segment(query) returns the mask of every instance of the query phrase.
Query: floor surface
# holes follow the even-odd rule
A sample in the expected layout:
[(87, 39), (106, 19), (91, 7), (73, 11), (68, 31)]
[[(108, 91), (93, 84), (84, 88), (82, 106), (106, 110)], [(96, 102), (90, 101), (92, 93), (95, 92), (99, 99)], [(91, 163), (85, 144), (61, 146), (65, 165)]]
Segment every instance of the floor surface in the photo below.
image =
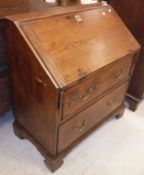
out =
[[(64, 165), (54, 174), (57, 175), (144, 175), (144, 102), (142, 102), (139, 107), (136, 113), (134, 113), (128, 110), (125, 111), (124, 117), (118, 120), (115, 117), (106, 122), (103, 126), (98, 129), (85, 140), (70, 152), (64, 160)], [(8, 113), (5, 117), (0, 119), (0, 175), (48, 175), (52, 174), (45, 166), (43, 163), (43, 158), (40, 154), (31, 143), (26, 140), (21, 141), (15, 136), (13, 132), (12, 125), (13, 120), (12, 113)]]

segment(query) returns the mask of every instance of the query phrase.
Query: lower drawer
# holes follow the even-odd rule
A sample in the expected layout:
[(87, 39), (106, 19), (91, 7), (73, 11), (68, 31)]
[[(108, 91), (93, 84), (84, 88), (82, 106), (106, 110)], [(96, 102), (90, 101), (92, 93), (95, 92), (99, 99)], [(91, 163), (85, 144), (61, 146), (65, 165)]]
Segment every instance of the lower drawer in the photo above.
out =
[(59, 154), (61, 152), (68, 147), (75, 141), (80, 137), (91, 129), (102, 120), (105, 118), (113, 111), (121, 105), (124, 99), (128, 84), (128, 82), (127, 82), (115, 89), (110, 93), (102, 98), (98, 101), (93, 104), (78, 114), (73, 117), (73, 118), (61, 125), (59, 129), (58, 142), (58, 150)]

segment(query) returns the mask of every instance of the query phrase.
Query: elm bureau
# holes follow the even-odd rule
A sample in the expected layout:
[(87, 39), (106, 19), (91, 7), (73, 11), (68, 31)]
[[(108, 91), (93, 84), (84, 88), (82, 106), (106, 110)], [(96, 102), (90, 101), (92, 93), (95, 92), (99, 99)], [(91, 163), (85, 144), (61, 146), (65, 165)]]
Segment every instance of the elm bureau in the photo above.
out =
[(63, 162), (63, 157), (67, 154), (70, 149), (84, 138), (103, 122), (110, 117), (114, 115), (118, 117), (122, 117), (124, 110), (124, 99), (128, 86), (131, 75), (133, 71), (137, 56), (140, 47), (134, 38), (130, 33), (111, 6), (98, 4), (100, 5), (84, 5), (62, 8), (49, 9), (49, 11), (44, 13), (38, 14), (32, 17), (28, 14), (12, 16), (8, 18), (8, 29), (7, 33), (9, 40), (9, 44), (8, 48), (10, 61), (10, 66), (13, 89), (14, 111), (15, 116), (14, 129), (16, 135), (21, 139), (26, 138), (32, 142), (42, 154), (45, 158), (45, 163), (53, 172), (59, 168)]

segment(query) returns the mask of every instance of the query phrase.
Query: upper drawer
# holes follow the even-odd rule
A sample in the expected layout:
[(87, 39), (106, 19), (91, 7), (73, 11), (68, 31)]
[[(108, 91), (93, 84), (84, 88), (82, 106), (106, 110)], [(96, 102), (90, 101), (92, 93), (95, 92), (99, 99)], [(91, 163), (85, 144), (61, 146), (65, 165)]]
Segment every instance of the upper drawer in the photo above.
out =
[(133, 61), (132, 56), (128, 56), (124, 59), (123, 59), (120, 61), (110, 65), (110, 66), (98, 72), (92, 77), (84, 80), (77, 85), (66, 90), (65, 89), (64, 96), (64, 100), (63, 98), (64, 103), (63, 108), (63, 118), (65, 118), (69, 115), (73, 114), (74, 113), (80, 108), (87, 104), (94, 99), (99, 96), (106, 91), (110, 89), (114, 86), (119, 82), (123, 80), (129, 75), (131, 66)]

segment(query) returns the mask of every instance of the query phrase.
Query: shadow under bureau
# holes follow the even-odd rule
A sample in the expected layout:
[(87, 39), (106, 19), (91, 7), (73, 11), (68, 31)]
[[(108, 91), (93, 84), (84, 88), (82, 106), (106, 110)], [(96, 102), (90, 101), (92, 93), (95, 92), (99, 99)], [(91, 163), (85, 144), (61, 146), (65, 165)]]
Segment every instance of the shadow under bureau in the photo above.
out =
[(124, 99), (137, 57), (137, 53), (140, 47), (113, 9), (108, 5), (87, 5), (71, 7), (51, 9), (47, 12), (35, 15), (35, 17), (31, 17), (29, 14), (12, 16), (8, 18), (8, 30), (7, 34), (9, 39), (9, 56), (10, 60), (13, 90), (14, 108), (15, 119), (14, 126), (14, 131), (19, 138), (27, 138), (35, 145), (45, 158), (46, 165), (53, 171), (57, 169), (62, 165), (64, 156), (72, 147), (83, 139), (105, 120), (114, 115), (118, 117), (122, 116), (124, 111)]

